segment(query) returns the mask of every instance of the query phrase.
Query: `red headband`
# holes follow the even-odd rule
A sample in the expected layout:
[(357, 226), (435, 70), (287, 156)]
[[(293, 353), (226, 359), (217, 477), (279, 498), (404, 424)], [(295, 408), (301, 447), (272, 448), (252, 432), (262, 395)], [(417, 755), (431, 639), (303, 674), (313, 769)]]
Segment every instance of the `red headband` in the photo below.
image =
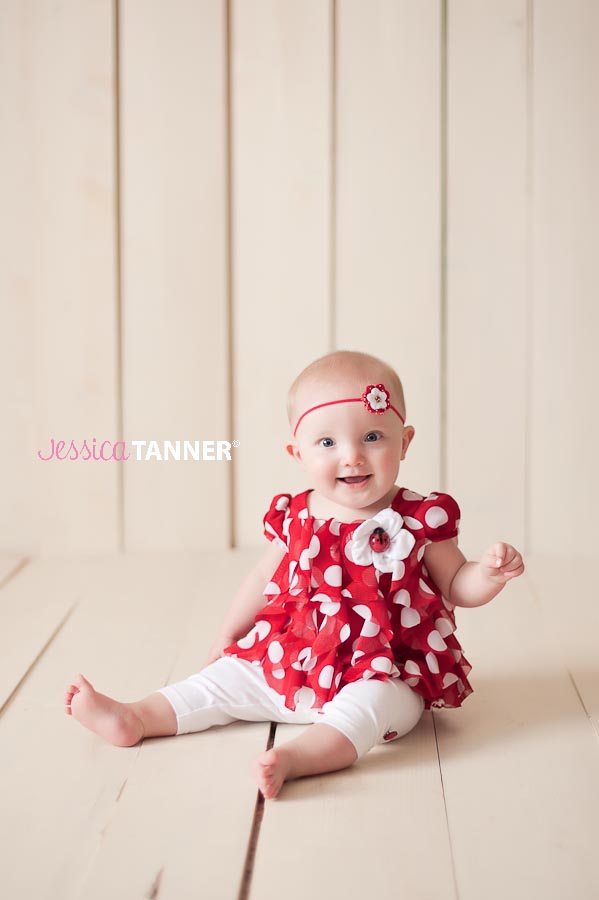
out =
[(310, 408), (301, 415), (296, 424), (293, 434), (294, 437), (303, 417), (310, 412), (325, 406), (349, 402), (358, 402), (362, 401), (369, 412), (380, 414), (384, 413), (388, 408), (392, 409), (405, 425), (405, 419), (399, 412), (390, 402), (390, 396), (389, 392), (384, 385), (379, 383), (375, 385), (371, 384), (367, 386), (363, 393), (360, 397), (350, 398), (326, 402)]

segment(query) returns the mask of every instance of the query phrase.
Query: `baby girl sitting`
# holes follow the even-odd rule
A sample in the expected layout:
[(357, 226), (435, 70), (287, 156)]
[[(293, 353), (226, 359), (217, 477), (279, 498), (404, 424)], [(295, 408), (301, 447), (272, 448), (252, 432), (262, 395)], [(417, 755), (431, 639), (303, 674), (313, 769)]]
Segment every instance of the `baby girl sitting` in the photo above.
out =
[(474, 691), (467, 678), (471, 668), (455, 635), (454, 606), (471, 607), (487, 603), (525, 569), (520, 553), (507, 542), (495, 542), (478, 562), (466, 560), (458, 547), (460, 509), (452, 495), (437, 491), (426, 496), (394, 482), (415, 432), (407, 423), (402, 383), (390, 365), (368, 354), (340, 351), (319, 358), (301, 372), (289, 390), (287, 411), (292, 435), (286, 449), (305, 471), (310, 487), (296, 495), (276, 494), (263, 520), (269, 547), (241, 584), (202, 671), (133, 702), (118, 702), (98, 692), (79, 674), (65, 693), (66, 712), (116, 746), (131, 746), (145, 737), (182, 734), (240, 720), (312, 724), (297, 737), (260, 754), (252, 765), (260, 789), (265, 798), (276, 798), (285, 780), (349, 767), (376, 744), (399, 738), (416, 726), (426, 708), (457, 708)]

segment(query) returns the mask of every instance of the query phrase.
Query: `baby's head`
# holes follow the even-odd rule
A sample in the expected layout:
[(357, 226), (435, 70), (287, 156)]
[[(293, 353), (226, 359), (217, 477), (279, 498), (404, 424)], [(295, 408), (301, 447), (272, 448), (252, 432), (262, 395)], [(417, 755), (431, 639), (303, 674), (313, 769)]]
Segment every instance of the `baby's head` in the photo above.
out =
[[(298, 375), (288, 391), (287, 412), (293, 437), (286, 449), (307, 472), (315, 490), (341, 506), (356, 509), (372, 506), (392, 491), (400, 464), (415, 433), (412, 426), (406, 425), (406, 406), (401, 381), (391, 366), (372, 355), (351, 351), (336, 351), (316, 359)], [(364, 477), (352, 484), (343, 478)], [(365, 394), (367, 386), (375, 386), (373, 390)]]

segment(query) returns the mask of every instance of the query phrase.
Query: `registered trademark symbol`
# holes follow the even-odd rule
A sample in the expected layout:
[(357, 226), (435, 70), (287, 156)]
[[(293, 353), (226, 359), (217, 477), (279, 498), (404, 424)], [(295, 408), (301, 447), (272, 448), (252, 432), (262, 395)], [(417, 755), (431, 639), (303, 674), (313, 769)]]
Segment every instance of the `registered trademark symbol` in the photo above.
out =
[(232, 443), (233, 447), (239, 447), (240, 445), (240, 441), (238, 440), (234, 440)]

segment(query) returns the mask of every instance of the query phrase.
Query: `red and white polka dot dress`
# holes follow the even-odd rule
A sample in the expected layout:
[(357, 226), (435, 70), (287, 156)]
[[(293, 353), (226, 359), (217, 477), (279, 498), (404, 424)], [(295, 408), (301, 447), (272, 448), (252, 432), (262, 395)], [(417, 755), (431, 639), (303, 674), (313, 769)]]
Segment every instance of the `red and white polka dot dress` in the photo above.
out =
[(451, 495), (435, 492), (426, 497), (401, 487), (390, 505), (365, 522), (342, 523), (336, 519), (320, 520), (308, 515), (307, 490), (296, 495), (277, 494), (264, 518), (264, 534), (288, 550), (264, 591), (267, 602), (257, 614), (250, 632), (223, 650), (224, 655), (240, 657), (262, 666), (267, 683), (285, 698), (285, 707), (320, 708), (346, 684), (360, 679), (400, 677), (425, 699), (425, 707), (458, 707), (474, 691), (466, 678), (471, 669), (454, 634), (456, 626), (453, 607), (441, 594), (423, 563), (424, 547), (430, 542), (450, 539), (459, 533), (460, 508)]

